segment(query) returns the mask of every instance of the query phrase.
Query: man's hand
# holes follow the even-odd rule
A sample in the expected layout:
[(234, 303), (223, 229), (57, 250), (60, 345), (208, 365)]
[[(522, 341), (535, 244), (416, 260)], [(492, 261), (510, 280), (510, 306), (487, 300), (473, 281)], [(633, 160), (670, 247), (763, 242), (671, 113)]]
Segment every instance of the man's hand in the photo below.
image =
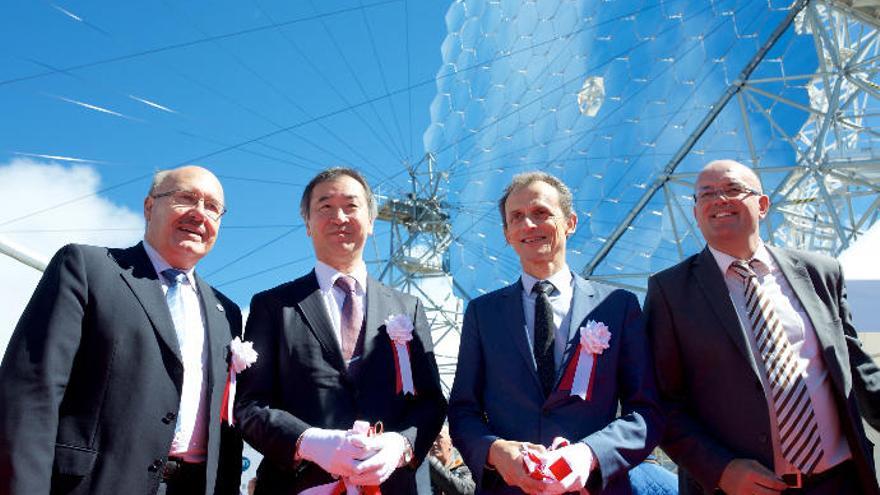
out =
[(504, 440), (498, 439), (490, 446), (487, 463), (495, 468), (504, 481), (508, 485), (517, 487), (529, 494), (539, 494), (544, 488), (546, 484), (541, 481), (529, 477), (523, 465), (521, 450), (522, 445), (542, 452), (546, 450), (544, 446), (540, 445), (522, 442)]
[(734, 459), (724, 468), (718, 487), (728, 495), (742, 495), (746, 494), (763, 495), (774, 495), (780, 493), (788, 487), (776, 474), (754, 460), (748, 459)]
[(547, 465), (552, 465), (560, 459), (564, 459), (571, 469), (570, 473), (560, 480), (553, 480), (547, 483), (542, 491), (542, 495), (557, 495), (569, 492), (578, 491), (584, 488), (587, 482), (595, 461), (595, 456), (590, 447), (586, 443), (578, 442), (544, 453)]
[(378, 450), (375, 454), (359, 463), (354, 468), (354, 473), (347, 481), (351, 484), (362, 486), (372, 486), (379, 485), (388, 479), (393, 472), (400, 466), (404, 455), (409, 447), (407, 440), (397, 432), (384, 432), (380, 436), (368, 438), (367, 445)]
[(302, 435), (296, 457), (313, 462), (330, 474), (346, 477), (355, 473), (355, 466), (363, 459), (370, 457), (378, 449), (373, 448), (364, 441), (366, 436), (345, 431), (314, 428), (309, 428)]

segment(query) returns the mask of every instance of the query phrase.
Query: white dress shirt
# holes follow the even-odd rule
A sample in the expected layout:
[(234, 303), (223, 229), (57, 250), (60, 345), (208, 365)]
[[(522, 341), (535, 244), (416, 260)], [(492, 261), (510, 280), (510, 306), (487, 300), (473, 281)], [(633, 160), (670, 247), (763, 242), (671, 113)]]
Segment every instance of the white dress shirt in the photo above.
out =
[[(205, 370), (207, 366), (207, 357), (205, 347), (205, 323), (193, 269), (184, 271), (188, 280), (180, 288), (183, 299), (185, 328), (175, 328), (183, 362), (184, 371), (180, 405), (176, 420), (175, 431), (169, 455), (182, 458), (187, 462), (200, 463), (207, 460), (207, 430), (209, 410), (206, 394), (207, 388)], [(163, 293), (167, 294), (169, 285), (161, 271), (172, 268), (145, 239), (144, 247), (162, 284)]]
[[(341, 348), (342, 344), (341, 335), (341, 315), (343, 305), (347, 292), (335, 285), (336, 280), (342, 275), (346, 275), (356, 279), (355, 297), (360, 302), (364, 318), (366, 318), (366, 288), (367, 272), (366, 265), (362, 263), (350, 273), (343, 273), (318, 260), (315, 267), (315, 271), (322, 297), (332, 322), (335, 337)], [(356, 360), (359, 356), (353, 356), (352, 361)]]
[[(570, 312), (573, 295), (573, 284), (574, 278), (569, 268), (566, 264), (558, 271), (545, 280), (553, 284), (554, 289), (548, 296), (553, 311), (554, 335), (554, 361), (557, 372), (561, 366), (569, 336), (570, 318)], [(534, 355), (534, 331), (535, 309), (537, 294), (532, 292), (534, 285), (540, 280), (524, 272), (521, 276), (523, 288), (522, 297), (527, 337), (532, 352)]]
[[(772, 302), (797, 361), (797, 370), (804, 380), (811, 399), (824, 453), (814, 471), (821, 472), (851, 457), (849, 447), (841, 427), (841, 423), (834, 400), (832, 386), (821, 352), (815, 329), (788, 281), (765, 246), (761, 243), (753, 258), (761, 262), (753, 265), (759, 284)], [(777, 422), (763, 360), (758, 350), (746, 307), (743, 282), (741, 278), (728, 269), (736, 258), (710, 247), (709, 248), (724, 276), (734, 306), (749, 343), (760, 372), (760, 378), (765, 391), (771, 418), (770, 422), (776, 474), (797, 473), (796, 468), (782, 456)]]

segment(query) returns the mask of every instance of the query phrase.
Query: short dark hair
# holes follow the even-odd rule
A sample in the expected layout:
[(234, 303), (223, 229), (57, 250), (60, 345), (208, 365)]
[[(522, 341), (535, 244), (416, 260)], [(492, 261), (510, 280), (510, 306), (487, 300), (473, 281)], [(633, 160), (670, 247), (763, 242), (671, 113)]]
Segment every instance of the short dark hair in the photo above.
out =
[(510, 195), (517, 190), (527, 186), (534, 182), (544, 182), (556, 189), (558, 193), (560, 206), (564, 215), (568, 218), (572, 215), (573, 209), (573, 203), (572, 194), (568, 187), (558, 178), (545, 172), (535, 171), (515, 175), (509, 185), (508, 185), (498, 203), (504, 229), (507, 229), (506, 210), (506, 201)]
[(358, 171), (352, 168), (342, 167), (332, 167), (322, 171), (312, 178), (305, 188), (302, 195), (300, 203), (300, 214), (305, 221), (308, 221), (310, 213), (310, 204), (312, 192), (317, 185), (324, 182), (335, 180), (343, 176), (348, 176), (360, 183), (364, 189), (371, 221), (377, 217), (377, 206), (371, 189), (368, 183), (362, 174)]

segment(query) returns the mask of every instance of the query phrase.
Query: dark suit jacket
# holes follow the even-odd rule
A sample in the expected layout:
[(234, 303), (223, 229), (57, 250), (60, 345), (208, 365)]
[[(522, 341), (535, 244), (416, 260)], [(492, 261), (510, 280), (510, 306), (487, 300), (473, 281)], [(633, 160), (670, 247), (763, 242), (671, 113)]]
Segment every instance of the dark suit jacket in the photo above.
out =
[[(746, 332), (739, 321), (721, 272), (707, 247), (700, 253), (650, 278), (646, 303), (647, 324), (655, 355), (658, 384), (667, 414), (667, 428), (661, 445), (679, 465), (681, 493), (711, 493), (717, 486), (724, 468), (733, 458), (752, 458), (772, 470), (774, 464), (771, 437), (770, 413)], [(862, 348), (852, 324), (841, 269), (836, 261), (820, 255), (767, 247), (805, 310), (815, 329), (829, 374), (842, 426), (856, 463), (865, 494), (879, 494), (873, 470), (872, 449), (864, 433), (859, 410), (875, 426), (880, 425), (880, 371)]]
[[(385, 430), (398, 432), (408, 439), (414, 450), (413, 463), (397, 470), (381, 487), (384, 494), (416, 494), (415, 468), (419, 466), (439, 431), (445, 415), (446, 403), (442, 395), (429, 327), (420, 300), (391, 289), (369, 277), (367, 282), (365, 322), (361, 363), (356, 377), (347, 371), (314, 271), (305, 276), (256, 295), (252, 301), (245, 334), (259, 354), (258, 361), (239, 376), (235, 414), (245, 439), (265, 456), (258, 469), (257, 494), (293, 494), (305, 488), (332, 481), (330, 475), (311, 462), (293, 463), (297, 438), (309, 427), (348, 430), (355, 420), (382, 421)], [(392, 346), (384, 325), (386, 317), (402, 313), (412, 320), (415, 328), (410, 350), (416, 397), (405, 397), (395, 391), (395, 367)], [(419, 493), (430, 494), (426, 463), (424, 473), (425, 486), (419, 485)]]
[[(563, 362), (567, 364), (576, 350), (579, 328), (591, 320), (606, 323), (611, 333), (610, 346), (598, 357), (591, 400), (585, 401), (558, 390), (545, 400), (526, 333), (521, 281), (470, 301), (466, 311), (455, 379), (450, 399), (449, 423), (452, 439), (470, 468), (478, 487), (485, 493), (522, 493), (504, 484), (495, 471), (484, 469), (490, 445), (498, 438), (550, 445), (555, 436), (587, 442), (596, 454), (600, 468), (600, 476), (591, 476), (588, 485), (592, 493), (631, 493), (626, 471), (641, 462), (657, 444), (663, 427), (639, 303), (632, 293), (576, 277), (571, 312), (570, 340)], [(558, 382), (565, 367), (560, 367)]]
[[(183, 366), (174, 326), (157, 275), (141, 243), (125, 250), (76, 245), (65, 246), (52, 259), (12, 335), (0, 369), (0, 495), (155, 493), (172, 442), (183, 380)], [(226, 358), (228, 342), (241, 331), (241, 315), (237, 306), (197, 277), (206, 322), (207, 384), (210, 403), (206, 493), (237, 494), (241, 469), (241, 437), (220, 424), (220, 409), (227, 370)]]

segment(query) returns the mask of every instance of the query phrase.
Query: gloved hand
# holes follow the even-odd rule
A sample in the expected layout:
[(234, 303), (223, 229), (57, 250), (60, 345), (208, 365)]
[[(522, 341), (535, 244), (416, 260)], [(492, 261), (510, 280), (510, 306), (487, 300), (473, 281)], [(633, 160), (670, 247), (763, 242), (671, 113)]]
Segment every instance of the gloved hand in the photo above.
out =
[(366, 436), (361, 434), (355, 434), (350, 431), (335, 430), (316, 428), (309, 428), (302, 435), (296, 457), (313, 462), (330, 474), (345, 477), (355, 474), (355, 468), (363, 459), (367, 459), (380, 449), (370, 446), (366, 441)]
[(348, 479), (349, 483), (360, 486), (373, 486), (382, 484), (401, 464), (405, 454), (409, 448), (407, 440), (397, 432), (386, 432), (368, 439), (368, 446), (379, 448), (378, 452), (355, 466), (353, 475)]
[(581, 442), (578, 442), (552, 450), (547, 451), (544, 455), (547, 465), (552, 465), (560, 459), (564, 459), (572, 471), (560, 480), (545, 480), (545, 487), (541, 490), (542, 495), (557, 495), (569, 492), (582, 490), (587, 482), (593, 465), (594, 455), (589, 446)]

